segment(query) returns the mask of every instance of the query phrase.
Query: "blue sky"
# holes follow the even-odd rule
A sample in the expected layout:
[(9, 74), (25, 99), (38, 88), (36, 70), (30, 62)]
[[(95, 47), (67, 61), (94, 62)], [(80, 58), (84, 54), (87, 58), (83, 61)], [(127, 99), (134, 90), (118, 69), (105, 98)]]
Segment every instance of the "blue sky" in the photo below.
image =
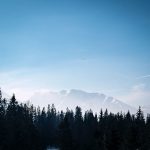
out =
[(148, 100), (150, 97), (150, 51), (150, 2), (147, 0), (121, 0), (109, 0), (105, 1), (101, 0), (76, 0), (74, 1), (68, 0), (5, 0), (0, 0), (0, 86), (8, 92), (14, 92), (20, 96), (19, 98), (26, 98), (26, 95), (31, 95), (34, 91), (44, 89), (56, 90), (67, 89), (81, 89), (89, 91), (96, 91), (111, 95), (129, 103), (138, 103), (140, 98), (144, 98), (145, 103), (150, 104)]

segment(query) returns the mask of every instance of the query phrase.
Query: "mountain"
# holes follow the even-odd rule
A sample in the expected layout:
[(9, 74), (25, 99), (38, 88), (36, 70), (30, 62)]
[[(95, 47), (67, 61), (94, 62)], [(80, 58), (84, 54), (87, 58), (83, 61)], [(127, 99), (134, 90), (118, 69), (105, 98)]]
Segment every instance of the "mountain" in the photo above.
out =
[(95, 112), (99, 113), (101, 108), (103, 109), (103, 110), (107, 108), (110, 111), (115, 113), (118, 112), (127, 112), (129, 109), (131, 113), (135, 113), (137, 109), (131, 106), (112, 97), (106, 96), (105, 94), (97, 93), (90, 93), (85, 91), (73, 89), (69, 91), (64, 90), (59, 92), (38, 92), (33, 95), (30, 99), (31, 103), (32, 103), (37, 106), (37, 105), (46, 107), (48, 103), (49, 104), (55, 104), (55, 105), (58, 110), (66, 110), (67, 107), (74, 110), (76, 106), (80, 106), (84, 112), (85, 111), (91, 109)]
[[(91, 93), (81, 90), (80, 90), (73, 89), (69, 91), (63, 90), (59, 92), (43, 91), (37, 92), (33, 94), (30, 99), (30, 102), (36, 106), (45, 107), (47, 107), (48, 104), (55, 104), (56, 108), (59, 110), (63, 110), (65, 111), (67, 107), (74, 110), (76, 106), (80, 106), (82, 108), (83, 112), (91, 109), (95, 112), (99, 113), (101, 108), (104, 110), (107, 108), (110, 111), (115, 113), (118, 112), (127, 112), (128, 110), (132, 113), (136, 113), (136, 112), (138, 108), (136, 108), (121, 101), (114, 98), (101, 93)], [(142, 110), (146, 116), (147, 112), (148, 113), (150, 114), (150, 105), (143, 105), (145, 106), (141, 106)], [(7, 99), (8, 100), (12, 97), (2, 90), (2, 97)], [(21, 102), (21, 101), (17, 99), (17, 100)]]

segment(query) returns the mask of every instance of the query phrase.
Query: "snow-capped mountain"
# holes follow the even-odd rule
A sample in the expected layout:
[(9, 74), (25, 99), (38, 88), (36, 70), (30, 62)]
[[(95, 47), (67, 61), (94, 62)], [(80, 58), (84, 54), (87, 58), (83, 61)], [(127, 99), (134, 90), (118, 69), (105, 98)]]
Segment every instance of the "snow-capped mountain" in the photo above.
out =
[(37, 106), (38, 105), (43, 107), (44, 105), (45, 107), (49, 104), (55, 104), (56, 108), (59, 110), (66, 110), (67, 107), (74, 110), (74, 109), (76, 106), (80, 106), (84, 112), (85, 111), (91, 109), (95, 112), (99, 113), (101, 108), (103, 109), (103, 110), (107, 108), (110, 111), (115, 113), (118, 112), (127, 112), (129, 109), (131, 113), (135, 113), (137, 109), (131, 106), (112, 97), (109, 97), (103, 94), (97, 93), (91, 93), (80, 90), (73, 89), (69, 91), (64, 90), (59, 92), (38, 92), (33, 95), (30, 99), (31, 103), (32, 103)]

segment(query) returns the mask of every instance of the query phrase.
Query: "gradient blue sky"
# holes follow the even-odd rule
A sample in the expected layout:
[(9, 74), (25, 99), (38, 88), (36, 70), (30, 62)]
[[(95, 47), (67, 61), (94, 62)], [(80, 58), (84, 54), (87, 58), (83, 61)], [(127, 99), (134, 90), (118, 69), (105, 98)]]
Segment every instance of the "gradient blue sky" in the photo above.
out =
[(144, 0), (73, 0), (0, 0), (0, 86), (8, 92), (15, 92), (19, 98), (28, 98), (34, 91), (48, 89), (52, 90), (71, 89), (81, 89), (91, 91), (104, 92), (105, 94), (114, 96), (128, 103), (138, 103), (143, 98), (146, 104), (150, 104), (149, 100), (150, 98), (150, 23), (150, 0)]

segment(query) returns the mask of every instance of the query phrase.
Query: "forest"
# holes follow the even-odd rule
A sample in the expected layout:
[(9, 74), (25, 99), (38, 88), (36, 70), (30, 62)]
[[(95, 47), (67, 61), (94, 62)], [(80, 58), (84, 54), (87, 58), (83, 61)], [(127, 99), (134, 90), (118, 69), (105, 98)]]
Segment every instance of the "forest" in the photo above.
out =
[(65, 112), (61, 111), (57, 111), (54, 104), (48, 105), (47, 108), (34, 107), (33, 105), (26, 104), (17, 102), (14, 94), (9, 101), (2, 97), (2, 94), (0, 90), (0, 150), (46, 150), (47, 146), (52, 146), (57, 147), (61, 150), (150, 150), (150, 115), (144, 116), (140, 106), (136, 114), (132, 114), (128, 111), (127, 113), (119, 112), (115, 114), (110, 112), (112, 110), (102, 110), (100, 105), (100, 112), (95, 115), (90, 109), (83, 113), (81, 108), (78, 106), (73, 110), (68, 109), (67, 107)]

